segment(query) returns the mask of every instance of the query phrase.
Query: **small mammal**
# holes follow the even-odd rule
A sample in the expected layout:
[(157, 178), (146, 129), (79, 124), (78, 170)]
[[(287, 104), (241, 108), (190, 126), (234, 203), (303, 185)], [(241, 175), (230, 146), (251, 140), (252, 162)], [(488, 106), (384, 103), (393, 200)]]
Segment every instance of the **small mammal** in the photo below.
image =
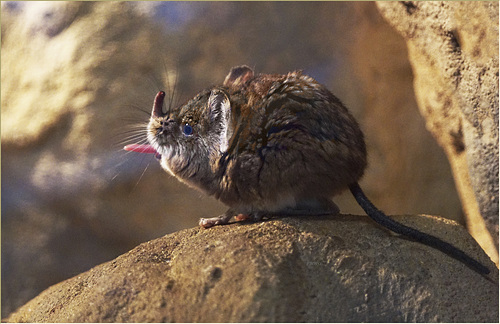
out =
[(164, 110), (165, 93), (161, 91), (156, 95), (147, 131), (148, 145), (133, 144), (126, 146), (125, 150), (146, 153), (154, 153), (164, 169), (181, 181), (215, 197), (230, 207), (226, 213), (217, 217), (200, 219), (200, 226), (207, 228), (228, 223), (230, 218), (260, 220), (265, 216), (284, 214), (308, 215), (337, 214), (340, 210), (330, 199), (348, 188), (368, 215), (379, 224), (395, 232), (436, 248), (461, 261), (482, 274), (489, 274), (489, 269), (454, 246), (435, 237), (406, 226), (393, 220), (375, 207), (364, 194), (358, 184), (367, 165), (367, 154), (363, 135), (357, 122), (337, 97), (312, 78), (297, 71), (284, 75), (272, 74), (256, 74), (247, 66), (238, 66), (231, 70), (221, 85), (204, 90), (179, 108)]

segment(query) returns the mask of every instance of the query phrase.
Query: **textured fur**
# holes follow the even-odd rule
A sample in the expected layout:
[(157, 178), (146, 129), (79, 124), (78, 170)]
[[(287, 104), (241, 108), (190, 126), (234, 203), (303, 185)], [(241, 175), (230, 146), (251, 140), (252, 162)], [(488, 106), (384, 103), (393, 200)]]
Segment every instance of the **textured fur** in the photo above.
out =
[[(255, 76), (250, 68), (243, 66), (232, 69), (222, 85), (205, 90), (186, 103), (164, 115), (159, 113), (161, 109), (154, 109), (148, 129), (148, 140), (162, 156), (160, 165), (180, 180), (215, 197), (233, 209), (236, 213), (275, 212), (300, 205), (312, 205), (307, 201), (324, 201), (348, 188), (348, 185), (359, 180), (366, 166), (366, 151), (362, 133), (357, 123), (342, 103), (322, 85), (300, 72), (294, 72), (284, 75), (272, 75), (262, 74)], [(188, 123), (193, 129), (193, 134), (188, 136), (182, 134), (182, 127)]]

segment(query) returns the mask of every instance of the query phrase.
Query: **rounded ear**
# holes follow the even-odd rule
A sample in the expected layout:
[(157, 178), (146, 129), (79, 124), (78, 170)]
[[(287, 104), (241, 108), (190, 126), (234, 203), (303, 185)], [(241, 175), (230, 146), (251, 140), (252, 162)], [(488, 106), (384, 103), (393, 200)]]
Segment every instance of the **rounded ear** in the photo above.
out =
[(245, 65), (244, 65), (232, 68), (228, 75), (227, 75), (223, 84), (223, 85), (227, 87), (234, 86), (239, 86), (243, 84), (250, 79), (253, 78), (254, 74), (253, 70), (249, 67)]
[(211, 122), (211, 127), (216, 137), (216, 144), (220, 152), (225, 152), (228, 147), (228, 142), (232, 134), (230, 127), (230, 101), (226, 94), (221, 90), (215, 89), (211, 91), (211, 93), (208, 102), (209, 118)]
[(223, 91), (218, 89), (211, 90), (211, 93), (208, 102), (209, 116), (211, 121), (214, 121), (220, 117), (224, 118), (229, 119), (230, 109), (230, 102), (228, 97)]

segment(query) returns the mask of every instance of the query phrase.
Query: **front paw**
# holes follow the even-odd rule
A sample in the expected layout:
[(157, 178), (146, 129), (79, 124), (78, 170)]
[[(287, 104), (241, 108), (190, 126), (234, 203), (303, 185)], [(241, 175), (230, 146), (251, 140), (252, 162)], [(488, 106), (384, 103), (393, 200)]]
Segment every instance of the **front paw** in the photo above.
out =
[(201, 218), (199, 222), (199, 225), (204, 228), (209, 228), (216, 225), (219, 225), (224, 224), (220, 221), (222, 220), (218, 217), (213, 217), (215, 218)]
[(224, 214), (216, 217), (210, 218), (201, 218), (199, 222), (199, 225), (204, 228), (209, 228), (216, 225), (223, 225), (228, 224), (230, 219), (233, 217), (234, 213), (230, 210)]

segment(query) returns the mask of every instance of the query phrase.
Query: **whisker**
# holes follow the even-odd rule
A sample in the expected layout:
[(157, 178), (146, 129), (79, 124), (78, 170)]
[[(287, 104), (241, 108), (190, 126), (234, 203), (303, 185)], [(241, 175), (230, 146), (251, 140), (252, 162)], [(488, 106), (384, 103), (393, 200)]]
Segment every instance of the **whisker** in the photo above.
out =
[[(168, 94), (167, 100), (166, 101), (170, 101), (170, 97), (172, 93), (171, 88), (169, 73), (169, 69), (168, 69), (166, 64), (165, 59), (162, 60), (163, 70), (163, 79), (165, 80), (166, 88), (167, 89), (165, 89)], [(166, 106), (165, 101), (162, 103), (162, 112), (166, 114), (170, 113), (170, 109), (166, 110), (165, 109)]]
[(114, 145), (116, 148), (116, 149), (121, 151), (122, 150), (124, 146), (132, 144), (147, 144), (147, 140), (146, 138), (130, 137), (132, 138), (128, 138), (115, 142)]
[[(139, 178), (135, 184), (131, 192), (135, 190), (139, 183), (142, 179), (144, 175), (148, 169), (151, 163), (151, 158), (150, 158), (146, 166), (141, 174)], [(143, 160), (144, 162), (144, 157)]]
[[(123, 171), (123, 166), (131, 160), (132, 155), (128, 154), (133, 154), (137, 156), (135, 152), (121, 151), (118, 152), (120, 157), (118, 160), (119, 162), (115, 164), (112, 168), (116, 171), (109, 181), (115, 181)], [(147, 158), (147, 163), (139, 178), (138, 178), (130, 192), (130, 195), (135, 190), (149, 168), (153, 157), (153, 155), (149, 154), (142, 154), (141, 162), (138, 164), (133, 164), (136, 166), (144, 165), (143, 164)], [(137, 174), (134, 171), (133, 174)]]
[(146, 135), (146, 128), (131, 128), (127, 130), (124, 130), (116, 134), (115, 136), (130, 136), (135, 134), (136, 135), (141, 135), (145, 137)]
[(143, 105), (131, 104), (124, 104), (126, 105), (122, 105), (127, 108), (134, 109), (134, 111), (137, 111), (146, 114), (148, 116), (150, 116), (150, 111), (145, 109)]
[(147, 77), (149, 83), (150, 88), (155, 89), (157, 90), (155, 91), (159, 91), (162, 86), (162, 82), (161, 79), (158, 79), (157, 74), (148, 74)]
[(118, 134), (126, 134), (135, 132), (139, 133), (140, 132), (146, 133), (148, 125), (144, 123), (140, 123), (142, 124), (131, 124), (122, 128), (120, 133)]
[(135, 130), (133, 131), (125, 132), (118, 135), (112, 137), (118, 137), (119, 135), (119, 138), (121, 141), (126, 140), (138, 139), (142, 139), (147, 137), (145, 133), (144, 135), (144, 131), (141, 131)]
[(141, 138), (145, 138), (147, 137), (146, 132), (146, 127), (135, 127), (133, 128), (129, 128), (116, 133), (111, 136), (111, 138), (117, 138), (117, 137), (122, 140), (127, 139), (127, 140), (136, 138), (140, 139)]
[(174, 81), (173, 90), (172, 88), (171, 94), (169, 98), (169, 106), (168, 110), (171, 111), (173, 107), (173, 105), (176, 106), (176, 102), (174, 105), (174, 100), (175, 98), (178, 81), (178, 75), (177, 71), (174, 75), (175, 80)]

